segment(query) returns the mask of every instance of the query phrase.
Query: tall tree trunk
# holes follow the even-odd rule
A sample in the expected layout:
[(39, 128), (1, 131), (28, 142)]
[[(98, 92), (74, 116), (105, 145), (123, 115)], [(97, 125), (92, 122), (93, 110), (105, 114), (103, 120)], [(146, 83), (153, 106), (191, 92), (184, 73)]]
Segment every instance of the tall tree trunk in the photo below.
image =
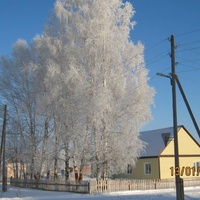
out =
[(54, 160), (54, 180), (57, 180), (58, 166), (58, 160), (57, 155)]
[(54, 126), (55, 130), (55, 148), (54, 153), (55, 151), (54, 158), (54, 180), (57, 180), (58, 166), (58, 155), (59, 149), (58, 151), (59, 143), (59, 136), (57, 128), (57, 125), (55, 119), (54, 120), (54, 124), (55, 128)]
[(88, 141), (89, 127), (89, 118), (87, 115), (87, 119), (86, 132), (84, 143), (82, 155), (81, 160), (80, 168), (79, 177), (79, 181), (82, 181), (83, 179), (83, 169), (85, 165), (85, 161), (86, 151), (88, 148)]
[(16, 146), (15, 153), (15, 157), (16, 155), (15, 162), (15, 167), (16, 173), (15, 174), (15, 178), (19, 178), (19, 173), (18, 175), (19, 170), (18, 165), (19, 164), (18, 161), (19, 163), (18, 158), (18, 151)]
[(45, 120), (44, 130), (43, 143), (42, 147), (42, 151), (41, 160), (40, 167), (39, 171), (41, 175), (42, 173), (42, 168), (44, 163), (46, 159), (45, 156), (47, 155), (45, 155), (46, 153), (47, 143), (49, 132), (48, 133), (49, 124), (49, 120), (47, 116)]
[(70, 173), (69, 164), (70, 156), (67, 154), (69, 154), (69, 150), (67, 146), (65, 149), (65, 181), (68, 181), (69, 179), (69, 171)]
[(30, 124), (29, 124), (31, 140), (32, 146), (31, 144), (32, 148), (32, 153), (31, 164), (30, 168), (31, 166), (31, 178), (34, 178), (35, 173), (36, 175), (35, 169), (36, 171), (35, 161), (37, 153), (36, 140), (35, 129), (34, 125), (35, 127), (35, 119), (34, 121), (32, 114), (30, 106), (29, 108), (29, 116)]
[(73, 159), (74, 171), (75, 177), (75, 181), (78, 181), (78, 170), (76, 160), (76, 137), (74, 143), (74, 148)]
[[(65, 137), (61, 139), (65, 142), (64, 143), (65, 159), (65, 181), (67, 182), (69, 179), (69, 174), (70, 176), (69, 171), (70, 173), (69, 162), (70, 158), (69, 153), (70, 153), (69, 146), (69, 138), (67, 134), (65, 135), (61, 135)], [(64, 123), (65, 129), (66, 131), (68, 127), (68, 126)]]
[(96, 169), (96, 175), (97, 173), (96, 177), (98, 181), (99, 180), (101, 179), (101, 168), (100, 157), (99, 146), (98, 135), (97, 130), (96, 123), (94, 120), (93, 124), (94, 136), (95, 149), (95, 153)]
[[(103, 140), (103, 178), (104, 180), (107, 179), (108, 175), (108, 166), (107, 149), (107, 128), (106, 113), (107, 113), (105, 109), (103, 112), (103, 117), (102, 121), (103, 127), (103, 134), (102, 132)], [(105, 61), (105, 35), (104, 33), (103, 44), (103, 62), (102, 66), (103, 80), (103, 87), (106, 91), (107, 87), (106, 78)]]
[(105, 119), (104, 117), (103, 124), (103, 178), (106, 179), (108, 178), (108, 165), (107, 150), (107, 135), (106, 124)]

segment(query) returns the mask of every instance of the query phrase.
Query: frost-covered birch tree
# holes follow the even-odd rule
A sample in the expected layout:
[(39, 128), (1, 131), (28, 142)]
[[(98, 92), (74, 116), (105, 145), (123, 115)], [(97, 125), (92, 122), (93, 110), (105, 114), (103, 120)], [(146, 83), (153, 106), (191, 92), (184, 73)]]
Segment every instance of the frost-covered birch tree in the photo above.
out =
[(69, 180), (69, 160), (72, 160), (74, 169), (79, 168), (79, 180), (82, 180), (83, 169), (86, 164), (91, 163), (97, 179), (106, 178), (117, 172), (124, 172), (128, 164), (133, 164), (143, 149), (144, 145), (139, 136), (139, 129), (151, 119), (150, 106), (153, 102), (154, 90), (148, 84), (148, 71), (145, 67), (144, 56), (144, 46), (139, 42), (131, 41), (130, 32), (134, 29), (135, 23), (133, 19), (135, 11), (130, 3), (119, 0), (57, 0), (54, 9), (42, 34), (35, 37), (31, 45), (20, 39), (13, 47), (13, 55), (9, 58), (1, 57), (0, 62), (1, 71), (0, 80), (0, 86), (1, 94), (13, 109), (13, 125), (12, 129), (17, 131), (23, 139), (23, 143), (32, 148), (25, 148), (28, 156), (24, 156), (24, 162), (31, 166), (31, 175), (42, 171), (43, 166), (49, 162), (54, 163), (54, 175), (58, 170), (58, 164), (61, 152), (64, 153), (64, 158), (66, 173), (65, 177)]
[[(39, 137), (36, 124), (37, 119), (36, 108), (36, 96), (37, 90), (35, 86), (34, 78), (34, 74), (29, 72), (28, 67), (30, 63), (34, 63), (34, 54), (31, 48), (27, 42), (23, 40), (18, 40), (13, 47), (12, 56), (8, 57), (1, 57), (0, 62), (1, 71), (0, 80), (0, 85), (1, 95), (4, 99), (8, 106), (10, 111), (10, 120), (9, 126), (12, 127), (11, 130), (13, 135), (20, 135), (23, 140), (22, 142), (24, 147), (29, 146), (23, 153), (28, 155), (24, 157), (24, 162), (28, 163), (31, 169), (30, 169), (32, 176), (35, 172), (36, 165), (35, 161), (37, 154), (37, 148)], [(22, 152), (17, 153), (20, 154), (22, 155)]]
[[(134, 43), (130, 38), (130, 31), (134, 28), (135, 24), (132, 20), (134, 13), (134, 9), (130, 3), (119, 0), (57, 0), (55, 4), (55, 8), (42, 35), (35, 38), (34, 45), (36, 51), (42, 63), (38, 65), (36, 71), (40, 71), (42, 67), (46, 68), (43, 81), (47, 90), (48, 98), (50, 102), (54, 102), (56, 116), (65, 128), (63, 134), (67, 135), (64, 142), (66, 147), (71, 147), (70, 156), (77, 160), (81, 166), (84, 166), (84, 162), (92, 162), (96, 167), (96, 177), (99, 178), (103, 176), (106, 178), (108, 173), (112, 174), (126, 169), (127, 164), (134, 164), (135, 160), (143, 148), (143, 144), (139, 137), (139, 129), (151, 119), (150, 106), (153, 102), (153, 89), (148, 86), (148, 72), (145, 67), (144, 56), (144, 46), (140, 43)], [(77, 151), (77, 143), (82, 144)]]

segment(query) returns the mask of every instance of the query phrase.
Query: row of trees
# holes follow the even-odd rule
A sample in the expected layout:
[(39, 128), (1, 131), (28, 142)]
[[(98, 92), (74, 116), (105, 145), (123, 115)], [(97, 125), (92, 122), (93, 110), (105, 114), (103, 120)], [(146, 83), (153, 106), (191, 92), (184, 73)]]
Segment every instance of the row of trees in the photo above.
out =
[(130, 39), (130, 32), (135, 24), (132, 20), (134, 12), (132, 5), (128, 2), (124, 3), (120, 0), (57, 0), (54, 9), (42, 34), (35, 37), (31, 44), (19, 39), (13, 47), (12, 55), (8, 57), (2, 56), (0, 60), (0, 85), (1, 95), (9, 108), (9, 142), (8, 146), (15, 150), (14, 158), (28, 166), (32, 176), (38, 172), (42, 172), (44, 166), (48, 167), (50, 161), (54, 163), (54, 172), (57, 173), (60, 158), (65, 162), (66, 174), (66, 180), (68, 176), (69, 160), (73, 161), (73, 165), (80, 167), (80, 178), (85, 165), (92, 162), (96, 169), (96, 178), (105, 177), (126, 169), (127, 164), (133, 164), (144, 146), (139, 137), (139, 129), (151, 119), (150, 106), (153, 102), (154, 91), (148, 84), (148, 72), (145, 66), (143, 53), (145, 49), (141, 43), (134, 44)]

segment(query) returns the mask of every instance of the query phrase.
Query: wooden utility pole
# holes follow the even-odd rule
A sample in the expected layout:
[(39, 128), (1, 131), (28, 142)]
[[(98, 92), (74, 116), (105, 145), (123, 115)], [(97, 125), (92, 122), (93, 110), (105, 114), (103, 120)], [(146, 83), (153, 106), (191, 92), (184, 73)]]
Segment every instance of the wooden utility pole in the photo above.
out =
[[(174, 151), (175, 167), (175, 171), (177, 171), (178, 172), (180, 168), (179, 163), (179, 157), (178, 144), (177, 125), (177, 115), (176, 96), (176, 82), (175, 63), (175, 52), (174, 37), (175, 36), (171, 35), (171, 72), (172, 90), (172, 97), (173, 115), (173, 121), (174, 139)], [(175, 173), (176, 189), (176, 199), (179, 200), (184, 200), (183, 181), (184, 180), (180, 178), (180, 174), (179, 173)]]
[(2, 191), (5, 192), (7, 191), (7, 172), (6, 168), (5, 153), (6, 136), (6, 121), (7, 111), (7, 107), (5, 104), (4, 111), (3, 127), (2, 132), (2, 143), (1, 141), (3, 151), (2, 152), (2, 159), (3, 163), (2, 170), (3, 177), (1, 178), (3, 178), (2, 183)]

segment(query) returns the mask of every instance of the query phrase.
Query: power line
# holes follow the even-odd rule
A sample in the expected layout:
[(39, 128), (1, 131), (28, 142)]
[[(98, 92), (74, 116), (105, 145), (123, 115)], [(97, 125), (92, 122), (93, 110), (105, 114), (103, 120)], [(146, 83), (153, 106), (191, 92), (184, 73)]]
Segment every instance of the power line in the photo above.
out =
[(200, 85), (200, 82), (194, 81), (194, 79), (192, 79), (192, 80), (184, 77), (180, 75), (179, 77), (180, 77), (186, 81), (188, 81), (198, 85)]
[(178, 47), (182, 46), (186, 46), (192, 44), (194, 44), (195, 42), (195, 44), (200, 42), (200, 40), (196, 40), (196, 41), (189, 42), (178, 45)]
[[(197, 65), (199, 65), (199, 62), (196, 62), (192, 60), (190, 60), (186, 59), (188, 60), (182, 59), (184, 61), (179, 61), (178, 64), (181, 65), (185, 66), (190, 68), (190, 71), (192, 67), (193, 70), (199, 70), (200, 69), (200, 65), (198, 68)], [(186, 64), (187, 63), (189, 64)], [(194, 65), (196, 66), (193, 66)]]
[(196, 47), (192, 47), (188, 48), (180, 48), (183, 50), (178, 50), (177, 53), (181, 52), (194, 50), (199, 49), (200, 49), (200, 46)]
[[(168, 56), (168, 53), (164, 55), (157, 59), (152, 61), (153, 62), (148, 63), (149, 60), (152, 60), (150, 59), (149, 59), (146, 64), (147, 65), (149, 66), (150, 65)], [(156, 55), (156, 57), (157, 57), (157, 56)]]
[(190, 69), (192, 70), (188, 70), (178, 71), (178, 73), (184, 73), (189, 72), (200, 71), (200, 69)]
[(145, 50), (147, 51), (151, 50), (151, 49), (156, 47), (163, 43), (164, 42), (168, 40), (168, 38), (165, 39), (160, 41), (161, 42), (156, 43)]
[(190, 31), (186, 32), (176, 35), (175, 36), (176, 38), (179, 37), (190, 34), (196, 32), (200, 31), (200, 28)]
[(190, 62), (195, 64), (199, 63), (197, 62), (200, 61), (200, 59), (193, 59), (191, 60), (184, 57), (184, 58), (180, 56), (177, 56), (177, 58), (181, 59), (185, 62)]

